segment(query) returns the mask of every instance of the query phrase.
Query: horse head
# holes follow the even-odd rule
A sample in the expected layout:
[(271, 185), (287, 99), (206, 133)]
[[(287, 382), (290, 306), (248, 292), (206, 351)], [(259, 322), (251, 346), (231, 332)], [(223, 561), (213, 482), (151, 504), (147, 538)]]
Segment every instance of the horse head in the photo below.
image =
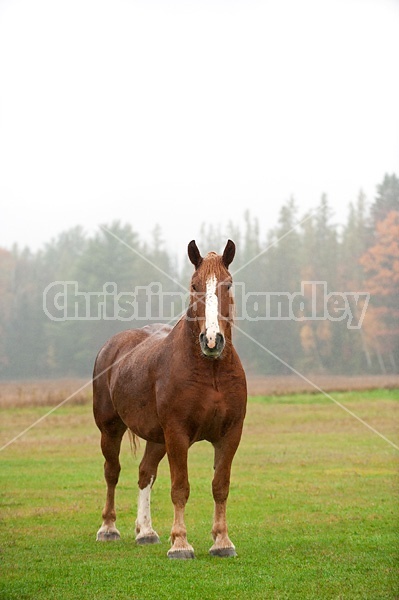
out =
[(204, 257), (202, 257), (194, 240), (188, 244), (188, 255), (195, 268), (191, 281), (190, 298), (190, 303), (187, 313), (188, 319), (195, 324), (199, 330), (198, 334), (201, 351), (207, 358), (216, 358), (220, 357), (226, 344), (226, 340), (230, 339), (233, 316), (234, 299), (232, 293), (232, 278), (228, 270), (229, 266), (235, 256), (235, 243), (229, 239), (222, 255), (210, 252)]

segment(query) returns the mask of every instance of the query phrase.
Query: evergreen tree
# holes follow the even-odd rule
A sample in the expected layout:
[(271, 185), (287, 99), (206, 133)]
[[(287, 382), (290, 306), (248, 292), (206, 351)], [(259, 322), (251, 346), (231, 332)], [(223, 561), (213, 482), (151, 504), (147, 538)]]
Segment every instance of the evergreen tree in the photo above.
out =
[(372, 224), (375, 232), (377, 228), (377, 223), (384, 220), (390, 211), (399, 211), (399, 178), (394, 174), (385, 174), (383, 182), (377, 186), (377, 195), (373, 204), (371, 207), (371, 212)]
[(6, 331), (7, 364), (6, 377), (19, 377), (22, 373), (26, 377), (36, 377), (42, 370), (42, 362), (46, 352), (46, 346), (43, 331), (44, 315), (42, 307), (42, 290), (39, 281), (40, 262), (38, 256), (31, 253), (28, 248), (20, 252), (16, 247), (13, 252), (15, 263), (13, 275), (12, 306), (11, 314)]
[(300, 288), (300, 265), (301, 241), (297, 226), (298, 222), (297, 209), (294, 199), (292, 197), (280, 210), (278, 225), (270, 234), (266, 246), (266, 250), (259, 259), (262, 266), (262, 277), (259, 277), (259, 271), (254, 272), (261, 292), (268, 292), (267, 305), (268, 312), (266, 321), (257, 322), (253, 324), (254, 337), (279, 358), (258, 349), (259, 360), (258, 364), (270, 374), (291, 373), (290, 369), (284, 363), (294, 367), (300, 346), (299, 329), (298, 323), (290, 318), (290, 298), (292, 293), (297, 292)]
[(0, 374), (4, 374), (9, 366), (9, 352), (10, 324), (13, 319), (13, 313), (15, 266), (16, 260), (12, 253), (6, 249), (0, 248)]
[[(370, 226), (366, 200), (364, 193), (360, 190), (356, 204), (350, 203), (347, 223), (343, 229), (341, 245), (339, 250), (338, 285), (337, 291), (346, 292), (365, 292), (364, 277), (364, 271), (360, 261), (370, 242)], [(340, 351), (336, 359), (339, 366), (339, 372), (344, 373), (353, 370), (360, 372), (364, 369), (369, 370), (371, 367), (369, 347), (362, 328), (358, 330), (348, 330), (346, 323), (335, 323), (334, 329), (339, 332), (339, 346)], [(358, 319), (360, 315), (356, 314), (354, 318)], [(355, 312), (355, 306), (350, 309)]]

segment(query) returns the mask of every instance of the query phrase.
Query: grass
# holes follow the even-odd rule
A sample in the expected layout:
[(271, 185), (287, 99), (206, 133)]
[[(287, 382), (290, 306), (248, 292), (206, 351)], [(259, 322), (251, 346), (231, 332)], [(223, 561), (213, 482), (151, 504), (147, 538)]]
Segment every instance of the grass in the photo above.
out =
[[(1, 561), (0, 598), (5, 600), (166, 599), (211, 599), (223, 597), (257, 599), (399, 599), (398, 572), (398, 462), (399, 452), (321, 394), (251, 397), (242, 442), (234, 463), (228, 513), (230, 534), (239, 554), (237, 559), (215, 559), (208, 555), (213, 506), (210, 490), (212, 471), (212, 447), (205, 443), (196, 444), (190, 451), (191, 494), (186, 516), (189, 539), (197, 552), (195, 561), (169, 561), (166, 557), (172, 514), (167, 460), (163, 461), (153, 495), (153, 521), (163, 543), (150, 547), (137, 547), (134, 541), (134, 529), (138, 459), (132, 458), (127, 438), (123, 443), (121, 460), (123, 468), (117, 494), (118, 526), (123, 537), (119, 543), (95, 543), (105, 496), (99, 437), (88, 403), (66, 404), (0, 454), (1, 519), (0, 556)], [(399, 446), (399, 390), (334, 392), (333, 396)], [(0, 446), (47, 411), (46, 405), (2, 408)]]

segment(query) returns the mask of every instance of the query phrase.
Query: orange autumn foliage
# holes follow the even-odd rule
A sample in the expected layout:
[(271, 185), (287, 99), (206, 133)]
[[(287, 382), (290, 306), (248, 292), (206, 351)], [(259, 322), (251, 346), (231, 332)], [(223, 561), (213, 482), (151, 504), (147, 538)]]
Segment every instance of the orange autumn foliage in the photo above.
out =
[(364, 324), (365, 333), (367, 337), (378, 340), (381, 350), (392, 351), (398, 342), (399, 332), (399, 304), (398, 300), (399, 282), (399, 211), (391, 211), (384, 220), (379, 222), (376, 229), (375, 244), (361, 257), (360, 261), (365, 273), (365, 288), (370, 294), (370, 306), (367, 312)]

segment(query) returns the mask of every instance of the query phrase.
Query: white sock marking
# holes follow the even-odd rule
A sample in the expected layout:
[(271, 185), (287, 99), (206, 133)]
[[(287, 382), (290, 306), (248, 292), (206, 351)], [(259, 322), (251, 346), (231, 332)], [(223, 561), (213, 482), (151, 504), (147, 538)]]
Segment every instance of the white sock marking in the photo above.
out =
[(151, 489), (154, 477), (151, 477), (151, 481), (147, 487), (139, 490), (138, 505), (138, 511), (136, 523), (136, 527), (139, 531), (140, 537), (153, 533), (152, 532), (151, 512), (150, 507)]

